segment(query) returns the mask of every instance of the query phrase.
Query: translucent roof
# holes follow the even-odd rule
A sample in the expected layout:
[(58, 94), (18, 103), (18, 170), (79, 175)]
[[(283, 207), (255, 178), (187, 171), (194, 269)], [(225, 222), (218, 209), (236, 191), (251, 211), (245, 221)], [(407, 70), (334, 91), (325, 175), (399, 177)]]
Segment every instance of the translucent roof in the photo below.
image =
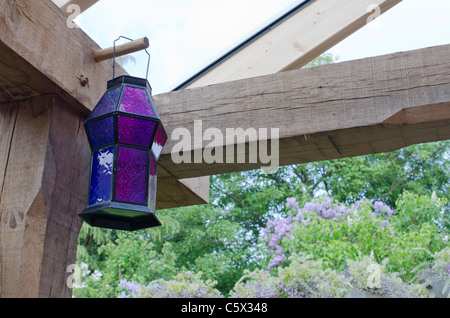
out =
[[(130, 38), (137, 39), (147, 35), (150, 41), (151, 64), (148, 78), (155, 94), (168, 91), (203, 68), (230, 49), (290, 9), (304, 1), (288, 0), (229, 0), (223, 1), (213, 0), (176, 0), (164, 1), (132, 0), (125, 2), (121, 0), (104, 0), (97, 3), (79, 17), (75, 21), (87, 34), (103, 48), (112, 47), (115, 39), (122, 35)], [(130, 75), (141, 77), (145, 77), (148, 56), (144, 52), (130, 55), (135, 61), (129, 59), (125, 66)], [(126, 43), (126, 40), (119, 40), (118, 44)]]
[[(149, 79), (155, 94), (169, 91), (192, 76), (259, 30), (304, 1), (299, 0), (179, 0), (162, 1), (158, 0), (101, 0), (74, 21), (103, 48), (110, 47), (120, 35), (136, 39), (145, 36), (149, 38), (151, 59)], [(450, 21), (447, 14), (450, 10), (450, 0), (434, 0), (425, 6), (422, 0), (409, 0), (401, 2), (392, 9), (329, 50), (340, 61), (355, 59), (449, 43)], [(125, 61), (125, 68), (132, 76), (145, 77), (148, 56), (142, 52), (131, 55)], [(60, 6), (68, 0), (52, 0)], [(377, 17), (375, 12), (371, 17)]]

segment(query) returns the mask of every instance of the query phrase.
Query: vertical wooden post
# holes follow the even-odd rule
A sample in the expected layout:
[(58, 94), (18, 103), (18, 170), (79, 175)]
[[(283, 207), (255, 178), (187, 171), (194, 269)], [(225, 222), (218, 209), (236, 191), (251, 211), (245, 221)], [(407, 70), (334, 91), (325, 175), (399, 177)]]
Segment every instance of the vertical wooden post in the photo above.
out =
[(77, 214), (84, 208), (88, 183), (90, 152), (82, 125), (84, 118), (55, 95), (48, 95), (0, 106), (0, 297), (71, 297), (72, 291), (66, 283), (68, 278), (73, 273), (67, 272), (68, 265), (75, 263), (78, 234), (82, 223)]

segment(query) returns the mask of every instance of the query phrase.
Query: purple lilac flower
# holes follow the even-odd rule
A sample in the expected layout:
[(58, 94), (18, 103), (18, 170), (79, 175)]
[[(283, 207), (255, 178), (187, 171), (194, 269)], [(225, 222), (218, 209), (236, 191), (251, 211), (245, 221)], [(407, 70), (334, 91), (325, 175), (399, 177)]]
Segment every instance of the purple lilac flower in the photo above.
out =
[(272, 268), (273, 267), (277, 266), (281, 263), (286, 260), (286, 256), (284, 255), (280, 255), (282, 256), (278, 256), (270, 260), (269, 264), (268, 265), (268, 269)]
[(380, 201), (376, 201), (374, 204), (374, 212), (377, 213), (381, 214), (383, 207), (384, 207), (384, 203)]
[(381, 201), (376, 201), (374, 204), (374, 213), (379, 215), (382, 216), (383, 216), (383, 211), (388, 219), (389, 218), (390, 218), (394, 212), (395, 211)]
[(287, 198), (286, 201), (287, 201), (287, 205), (288, 209), (298, 209), (298, 204), (299, 204), (296, 200), (296, 198), (294, 198), (290, 197), (292, 198)]
[(310, 218), (306, 219), (307, 220), (303, 219), (301, 220), (301, 224), (304, 226), (307, 226), (310, 221)]
[(131, 298), (131, 296), (126, 294), (123, 290), (122, 293), (116, 298)]
[(380, 222), (380, 228), (381, 230), (388, 229), (390, 226), (389, 222), (387, 220), (383, 220), (385, 221)]
[(118, 285), (119, 289), (126, 290), (122, 292), (122, 296), (126, 296), (126, 295), (125, 291), (128, 291), (130, 293), (133, 295), (140, 296), (142, 287), (140, 284), (133, 282), (131, 282), (125, 279), (121, 280), (120, 279), (120, 283)]

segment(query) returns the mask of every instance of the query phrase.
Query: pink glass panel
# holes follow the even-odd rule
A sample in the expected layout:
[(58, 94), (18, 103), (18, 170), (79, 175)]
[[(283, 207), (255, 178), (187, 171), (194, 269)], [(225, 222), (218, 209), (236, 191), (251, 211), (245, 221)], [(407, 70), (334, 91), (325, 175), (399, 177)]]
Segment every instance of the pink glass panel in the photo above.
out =
[(116, 182), (116, 200), (121, 201), (140, 204), (146, 204), (147, 184), (147, 158), (148, 152), (144, 150), (125, 147), (118, 147), (117, 169)]
[(151, 211), (155, 212), (156, 210), (156, 200), (157, 180), (157, 162), (153, 155), (150, 155), (149, 179), (149, 189), (148, 193), (149, 207)]
[(140, 88), (130, 87), (126, 87), (124, 91), (121, 103), (119, 110), (125, 112), (141, 115), (155, 117), (155, 112), (151, 104), (148, 96), (145, 90)]
[(140, 119), (124, 116), (118, 116), (118, 138), (120, 143), (124, 143), (129, 144), (146, 147), (149, 147), (150, 143), (155, 132), (157, 122)]
[(154, 141), (152, 146), (152, 150), (156, 158), (156, 160), (158, 160), (161, 153), (166, 142), (167, 138), (161, 125), (159, 125)]

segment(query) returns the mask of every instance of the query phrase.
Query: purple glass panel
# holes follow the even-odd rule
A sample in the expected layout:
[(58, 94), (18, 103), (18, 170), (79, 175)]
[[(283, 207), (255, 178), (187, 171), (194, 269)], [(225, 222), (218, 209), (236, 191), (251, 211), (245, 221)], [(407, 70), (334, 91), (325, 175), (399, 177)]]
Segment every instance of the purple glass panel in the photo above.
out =
[(149, 207), (152, 212), (156, 212), (156, 201), (157, 179), (157, 162), (153, 155), (150, 155), (149, 177), (149, 188), (148, 195)]
[(141, 115), (155, 117), (156, 115), (150, 102), (146, 90), (140, 88), (130, 87), (126, 87), (124, 91), (121, 103), (119, 110), (125, 112)]
[(117, 87), (117, 88), (110, 90), (107, 91), (103, 96), (87, 120), (104, 115), (111, 112), (115, 111), (120, 95), (120, 94), (122, 87)]
[(86, 125), (87, 134), (89, 139), (90, 139), (91, 143), (93, 149), (105, 146), (114, 143), (114, 121), (113, 116), (109, 116), (100, 120), (94, 121)]
[(96, 205), (101, 203), (106, 202), (111, 200), (112, 178), (114, 150), (114, 146), (93, 152), (92, 168), (91, 183), (90, 192), (89, 205)]
[(158, 160), (160, 155), (167, 140), (167, 136), (165, 134), (163, 129), (161, 125), (159, 125), (154, 141), (152, 146), (152, 150), (156, 158), (156, 160)]
[(145, 147), (149, 147), (151, 141), (156, 129), (156, 122), (140, 119), (124, 116), (118, 116), (118, 137), (120, 143), (125, 143)]
[(148, 151), (144, 150), (119, 146), (118, 150), (116, 184), (116, 200), (119, 201), (142, 204), (146, 204), (147, 184), (147, 161)]

